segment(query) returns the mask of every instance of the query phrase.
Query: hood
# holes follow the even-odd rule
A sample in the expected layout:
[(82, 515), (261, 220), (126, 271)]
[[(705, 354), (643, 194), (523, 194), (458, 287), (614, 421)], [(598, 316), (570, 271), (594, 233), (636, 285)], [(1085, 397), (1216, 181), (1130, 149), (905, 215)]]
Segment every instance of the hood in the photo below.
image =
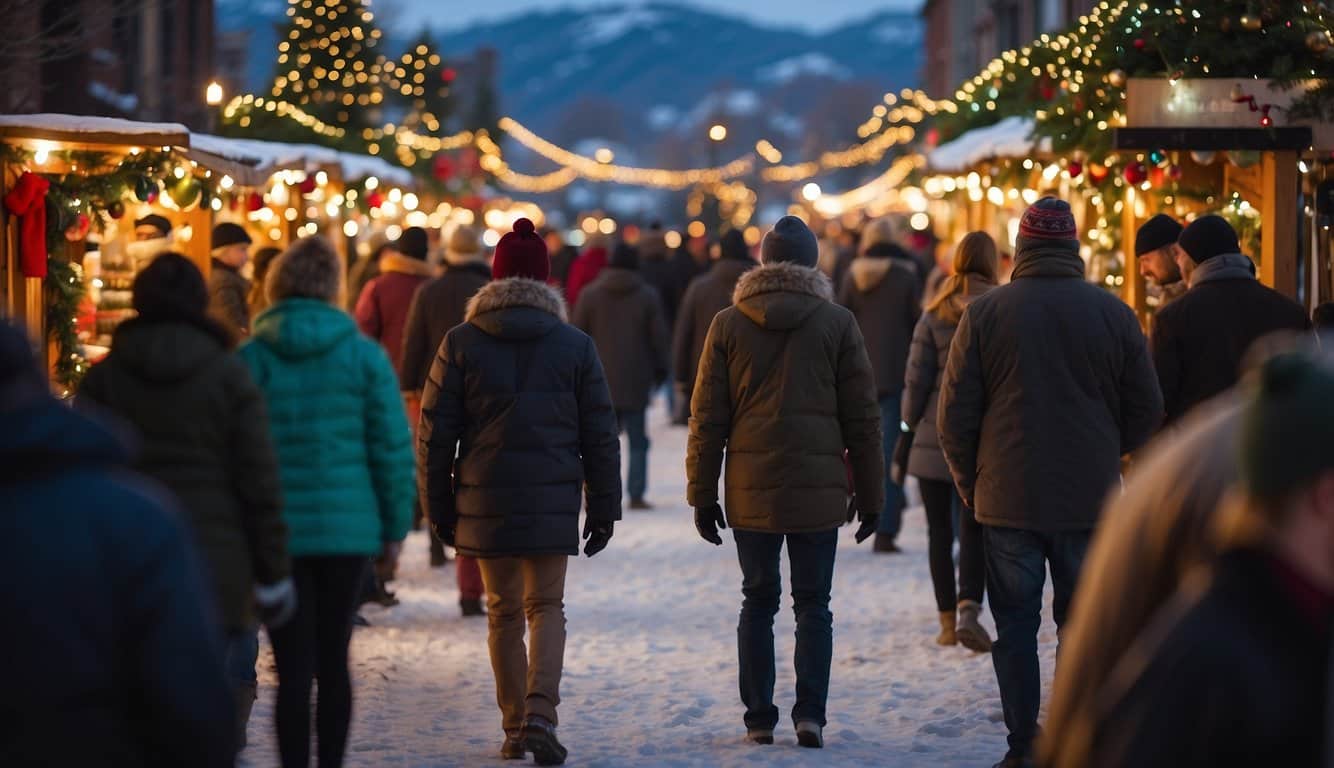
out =
[(644, 280), (638, 271), (625, 268), (608, 266), (603, 270), (590, 286), (601, 286), (614, 294), (625, 294), (633, 292), (646, 284)]
[(556, 288), (538, 281), (521, 278), (510, 278), (491, 282), (483, 287), (468, 301), (464, 320), (491, 336), (504, 339), (523, 340), (541, 337), (565, 322), (568, 316), (565, 302)]
[(305, 298), (289, 298), (278, 302), (257, 317), (252, 324), (251, 335), (252, 341), (262, 342), (284, 358), (301, 358), (323, 354), (344, 340), (359, 332), (352, 317), (336, 307), (320, 300)]
[(740, 277), (733, 294), (733, 302), (744, 315), (759, 326), (771, 330), (788, 330), (798, 327), (821, 305), (832, 301), (832, 288), (828, 277), (816, 269), (803, 267), (790, 263), (775, 263), (752, 269)]
[(114, 360), (137, 378), (156, 383), (181, 382), (197, 374), (210, 363), (227, 352), (218, 338), (197, 326), (182, 322), (152, 322), (137, 318), (122, 323), (115, 331), (109, 360)]
[(436, 271), (432, 265), (427, 262), (395, 253), (387, 253), (380, 258), (379, 266), (381, 274), (396, 273), (418, 276), (431, 277), (435, 275)]
[(1255, 280), (1256, 276), (1254, 263), (1246, 256), (1239, 253), (1233, 254), (1223, 254), (1212, 257), (1198, 264), (1191, 274), (1189, 282), (1191, 288), (1206, 283), (1227, 280)]
[(1085, 274), (1085, 264), (1078, 252), (1078, 244), (1072, 241), (1048, 240), (1039, 245), (1029, 244), (1021, 244), (1011, 276), (1011, 281), (1029, 277), (1044, 277), (1083, 278)]
[(43, 397), (31, 405), (16, 411), (5, 412), (1, 417), (6, 427), (0, 431), (0, 460), (6, 468), (5, 476), (9, 478), (24, 477), (23, 466), (36, 470), (79, 465), (127, 466), (133, 453), (133, 442), (128, 434), (114, 431), (108, 426), (49, 397)]
[(893, 266), (893, 261), (887, 258), (857, 257), (849, 264), (849, 270), (856, 288), (863, 293), (871, 291), (885, 280)]

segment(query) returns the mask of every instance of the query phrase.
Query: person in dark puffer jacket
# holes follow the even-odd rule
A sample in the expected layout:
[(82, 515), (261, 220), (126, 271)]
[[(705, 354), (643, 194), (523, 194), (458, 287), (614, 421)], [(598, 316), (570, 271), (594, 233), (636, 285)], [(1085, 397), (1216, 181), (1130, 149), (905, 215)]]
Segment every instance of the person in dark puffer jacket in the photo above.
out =
[[(773, 702), (774, 672), (773, 618), (780, 606), (782, 547), (788, 547), (797, 631), (796, 652), (797, 699), (791, 713), (801, 746), (821, 748), (832, 659), (832, 616), (829, 605), (839, 527), (860, 512), (859, 542), (873, 534), (883, 502), (883, 461), (880, 417), (871, 366), (857, 322), (847, 310), (833, 303), (829, 280), (816, 268), (819, 244), (802, 220), (789, 216), (779, 220), (762, 241), (762, 266), (738, 280), (733, 306), (717, 314), (710, 327), (693, 400), (686, 465), (688, 502), (695, 510), (696, 529), (707, 542), (723, 544), (717, 528), (732, 526), (743, 577), (743, 599), (738, 631), (741, 694), (749, 740), (771, 745), (779, 713)], [(860, 502), (848, 510), (845, 452)], [(725, 514), (718, 498), (718, 480), (726, 457)]]
[[(680, 304), (673, 335), (672, 368), (675, 379), (675, 396), (681, 410), (688, 416), (700, 360), (709, 328), (716, 314), (730, 306), (737, 281), (756, 264), (741, 232), (737, 230), (730, 230), (723, 235), (720, 247), (721, 257), (710, 270), (690, 281)], [(683, 425), (687, 421), (684, 416), (677, 421)]]
[(278, 627), (295, 612), (296, 594), (292, 583), (276, 461), (263, 398), (242, 361), (232, 354), (229, 331), (207, 316), (208, 292), (202, 273), (185, 256), (169, 252), (158, 255), (133, 281), (133, 304), (139, 315), (117, 327), (109, 355), (89, 372), (78, 389), (77, 404), (108, 411), (138, 429), (144, 445), (136, 468), (162, 483), (177, 496), (209, 569), (227, 637), (227, 667), (237, 698), (239, 745), (245, 744), (245, 729), (256, 694), (257, 637), (255, 603), (260, 598), (271, 626)]
[(211, 590), (182, 514), (165, 489), (130, 471), (132, 454), (127, 440), (101, 423), (53, 399), (25, 332), (0, 320), (0, 504), (5, 536), (0, 536), (0, 574), (10, 586), (0, 598), (6, 628), (0, 635), (0, 665), (5, 695), (0, 701), (0, 766), (96, 766), (100, 768), (231, 767), (235, 758), (233, 695), (224, 671), (222, 637)]
[[(530, 751), (541, 766), (563, 763), (567, 752), (556, 738), (557, 710), (565, 640), (564, 587), (568, 558), (578, 554), (581, 489), (586, 513), (584, 553), (590, 557), (605, 548), (621, 515), (620, 461), (616, 417), (606, 379), (592, 339), (566, 322), (566, 307), (557, 290), (547, 284), (550, 267), (545, 245), (528, 219), (519, 219), (496, 246), (492, 281), (470, 300), (464, 323), (446, 334), (424, 389), (418, 443), (420, 493), (437, 534), (463, 554), (479, 558), (488, 595), (489, 645), (505, 737), (502, 756), (521, 759)], [(531, 654), (524, 645), (525, 613), (530, 634)]]

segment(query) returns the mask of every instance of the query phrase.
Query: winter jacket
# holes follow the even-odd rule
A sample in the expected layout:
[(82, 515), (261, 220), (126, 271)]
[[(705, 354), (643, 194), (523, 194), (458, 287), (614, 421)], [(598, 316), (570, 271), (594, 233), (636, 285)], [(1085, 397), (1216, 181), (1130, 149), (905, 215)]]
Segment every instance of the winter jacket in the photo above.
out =
[(1086, 725), (1093, 730), (1090, 768), (1132, 765), (1145, 768), (1203, 766), (1212, 768), (1327, 765), (1329, 761), (1331, 640), (1328, 595), (1322, 604), (1287, 566), (1256, 550), (1225, 553), (1212, 568), (1211, 578), (1188, 581), (1144, 633), (1117, 670), (1129, 686), (1118, 686), (1102, 705), (1100, 721)]
[(128, 471), (129, 453), (124, 443), (98, 422), (47, 397), (37, 404), (0, 413), (0, 510), (0, 571), (9, 587), (0, 594), (0, 612), (7, 626), (0, 634), (0, 661), (6, 694), (0, 702), (0, 766), (91, 766), (125, 768), (182, 766), (231, 767), (234, 753), (234, 702), (223, 668), (220, 627), (200, 562), (177, 509), (164, 489)]
[(579, 296), (583, 289), (593, 282), (596, 278), (607, 265), (609, 258), (608, 250), (598, 247), (594, 247), (583, 252), (573, 264), (570, 269), (565, 292), (567, 306), (572, 307), (577, 306)]
[(661, 299), (668, 328), (674, 328), (677, 314), (687, 283), (677, 266), (672, 263), (670, 251), (661, 232), (650, 231), (643, 235), (638, 244), (641, 261), (640, 270), (646, 281), (655, 288)]
[(208, 283), (210, 300), (209, 307), (209, 315), (231, 331), (236, 338), (244, 338), (250, 331), (250, 319), (248, 297), (251, 287), (250, 282), (240, 275), (238, 270), (216, 259), (212, 259)]
[(463, 322), (466, 304), (491, 278), (491, 268), (483, 262), (462, 264), (448, 264), (443, 275), (422, 285), (415, 294), (405, 324), (400, 383), (403, 390), (420, 392), (424, 387), (428, 373), (441, 343), (449, 330)]
[(80, 387), (77, 401), (105, 408), (138, 429), (143, 446), (135, 468), (165, 485), (180, 501), (193, 536), (208, 567), (226, 628), (235, 632), (254, 626), (253, 587), (274, 584), (290, 575), (286, 528), (282, 520), (278, 472), (264, 401), (245, 364), (208, 331), (191, 324), (133, 319), (117, 327), (110, 354), (87, 374)]
[(280, 301), (256, 319), (253, 337), (238, 350), (266, 399), (279, 466), (285, 518), (290, 531), (289, 549), (292, 555), (371, 555), (379, 552), (384, 542), (403, 540), (410, 524), (413, 495), (413, 461), (409, 428), (395, 374), (382, 347), (359, 333), (352, 318), (334, 306), (315, 299), (291, 298)]
[(1309, 327), (1305, 311), (1299, 305), (1258, 282), (1250, 271), (1249, 260), (1243, 254), (1220, 255), (1201, 263), (1192, 275), (1187, 293), (1161, 309), (1155, 317), (1151, 344), (1154, 363), (1164, 398), (1167, 424), (1174, 422), (1196, 405), (1233, 386), (1239, 379), (1242, 359), (1249, 348), (1259, 338), (1276, 331), (1302, 332)]
[[(903, 390), (908, 357), (916, 323), (921, 314), (921, 291), (911, 262), (883, 254), (855, 259), (851, 264), (838, 295), (838, 303), (849, 309), (857, 319), (866, 343), (876, 379), (877, 398), (900, 395)], [(891, 246), (874, 246), (871, 252), (876, 253)]]
[[(939, 444), (936, 423), (941, 381), (958, 321), (967, 305), (995, 286), (970, 274), (964, 292), (954, 295), (936, 311), (923, 314), (914, 330), (906, 377), (906, 384), (901, 406), (901, 419), (915, 433), (908, 459), (908, 473), (920, 478), (943, 481), (951, 480), (949, 468)], [(892, 425), (883, 425), (888, 430)]]
[(757, 267), (737, 281), (733, 306), (717, 314), (710, 328), (693, 398), (687, 456), (688, 504), (697, 508), (718, 502), (718, 479), (726, 453), (725, 507), (728, 524), (740, 530), (789, 533), (831, 530), (846, 522), (848, 479), (843, 457), (846, 449), (862, 510), (879, 510), (884, 504), (884, 463), (880, 415), (869, 358), (856, 321), (846, 309), (833, 303), (829, 279), (815, 269), (782, 263)]
[(380, 256), (386, 251), (382, 248), (378, 251), (369, 255), (360, 257), (350, 266), (347, 282), (347, 312), (353, 313), (364, 289), (368, 283), (380, 274)]
[(614, 407), (619, 411), (639, 411), (647, 408), (652, 389), (666, 379), (669, 341), (667, 328), (658, 293), (634, 270), (609, 267), (582, 292), (579, 304), (575, 307), (572, 322), (593, 339), (604, 368)]
[(564, 290), (569, 278), (571, 268), (578, 257), (578, 251), (573, 246), (565, 245), (555, 252), (550, 254), (551, 269), (549, 282), (555, 287)]
[(477, 557), (578, 553), (581, 485), (588, 517), (615, 522), (620, 518), (621, 495), (618, 427), (604, 373), (592, 339), (566, 322), (566, 306), (555, 288), (532, 280), (513, 278), (489, 283), (468, 304), (465, 323), (447, 333), (423, 392), (421, 421), (418, 432), (419, 493), (434, 524), (455, 531), (455, 544), (462, 554)]
[(756, 265), (753, 261), (728, 259), (717, 262), (713, 269), (690, 282), (680, 305), (673, 335), (672, 350), (673, 359), (672, 370), (675, 379), (687, 394), (693, 389), (706, 338), (714, 316), (731, 305), (733, 293), (740, 277)]
[(1162, 402), (1136, 315), (1123, 301), (1083, 279), (1084, 264), (1074, 249), (1032, 248), (1020, 253), (1010, 283), (974, 300), (965, 311), (953, 340), (941, 388), (937, 419), (938, 438), (961, 496), (981, 524), (1029, 530), (1052, 531), (1093, 529), (1106, 494), (1120, 478), (1120, 457), (1142, 446), (1160, 422)]
[(403, 364), (404, 329), (414, 296), (419, 288), (433, 277), (434, 271), (426, 262), (390, 252), (380, 260), (380, 275), (369, 281), (360, 295), (355, 310), (357, 325), (363, 333), (382, 344), (401, 380)]

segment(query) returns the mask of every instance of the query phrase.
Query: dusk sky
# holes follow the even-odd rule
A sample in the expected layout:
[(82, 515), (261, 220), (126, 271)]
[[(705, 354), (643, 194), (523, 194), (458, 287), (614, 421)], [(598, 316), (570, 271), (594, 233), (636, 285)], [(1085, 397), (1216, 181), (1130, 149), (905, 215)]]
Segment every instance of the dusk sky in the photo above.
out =
[[(814, 31), (823, 31), (885, 9), (918, 10), (923, 0), (690, 0), (689, 4), (702, 8), (733, 13), (761, 22), (768, 22), (776, 25), (805, 28)], [(508, 17), (522, 11), (572, 6), (586, 7), (609, 4), (607, 0), (444, 0), (382, 0), (374, 5), (396, 10), (403, 20), (393, 19), (394, 23), (417, 29), (425, 22), (438, 29), (458, 28), (476, 22)], [(642, 0), (628, 0), (632, 4), (642, 4)]]

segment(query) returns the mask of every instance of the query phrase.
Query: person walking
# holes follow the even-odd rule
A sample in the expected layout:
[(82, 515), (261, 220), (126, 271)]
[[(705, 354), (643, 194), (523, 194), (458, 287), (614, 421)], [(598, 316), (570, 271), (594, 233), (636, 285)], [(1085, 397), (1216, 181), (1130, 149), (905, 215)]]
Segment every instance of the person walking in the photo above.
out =
[(649, 441), (646, 424), (646, 412), (653, 389), (666, 379), (669, 339), (661, 301), (656, 291), (640, 274), (639, 256), (634, 246), (619, 244), (607, 267), (583, 292), (573, 314), (572, 323), (592, 338), (604, 367), (620, 430), (627, 435), (629, 444), (629, 466), (626, 488), (630, 497), (629, 507), (633, 510), (648, 510), (652, 508), (645, 498), (647, 489)]
[(583, 289), (595, 279), (607, 265), (614, 242), (606, 235), (596, 234), (589, 236), (585, 249), (571, 266), (566, 284), (565, 296), (569, 307), (577, 306), (579, 296)]
[[(941, 628), (937, 643), (949, 646), (958, 642), (976, 652), (990, 652), (992, 641), (978, 619), (985, 590), (985, 565), (982, 527), (963, 509), (938, 440), (936, 426), (941, 379), (955, 331), (967, 305), (996, 286), (998, 259), (995, 241), (984, 232), (972, 232), (961, 241), (954, 255), (952, 274), (946, 278), (939, 293), (928, 304), (913, 333), (901, 413), (905, 434), (899, 438), (909, 450), (898, 449), (897, 454), (906, 456), (906, 473), (917, 477), (927, 519), (929, 564)], [(956, 590), (953, 550), (956, 514), (958, 520), (959, 576)]]
[(236, 696), (238, 746), (244, 746), (248, 719), (258, 689), (255, 668), (258, 652), (255, 606), (257, 601), (275, 628), (295, 611), (296, 594), (290, 575), (286, 528), (282, 520), (277, 468), (264, 402), (245, 365), (231, 353), (231, 335), (207, 315), (208, 295), (204, 277), (188, 258), (169, 251), (158, 256), (133, 281), (133, 304), (138, 316), (117, 326), (109, 355), (90, 370), (78, 389), (77, 404), (113, 414), (134, 427), (143, 441), (136, 469), (166, 486), (179, 499), (193, 537), (209, 571), (226, 638), (227, 671)]
[(357, 302), (354, 314), (361, 332), (382, 344), (397, 372), (401, 377), (404, 349), (404, 330), (411, 303), (418, 289), (435, 275), (434, 270), (427, 261), (429, 246), (426, 230), (419, 227), (408, 227), (380, 259), (379, 274), (366, 283)]
[(166, 765), (230, 768), (235, 758), (234, 697), (225, 673), (222, 638), (211, 589), (204, 585), (203, 570), (182, 514), (163, 487), (133, 472), (128, 439), (107, 425), (54, 399), (25, 332), (0, 320), (0, 494), (6, 535), (0, 538), (0, 573), (11, 587), (0, 594), (0, 613), (7, 621), (0, 643), (5, 695), (0, 705), (0, 764), (8, 766), (107, 766), (113, 768)]
[[(796, 622), (796, 701), (791, 714), (801, 746), (822, 748), (832, 653), (832, 616), (829, 605), (839, 527), (859, 514), (858, 543), (872, 535), (882, 503), (884, 467), (874, 377), (863, 338), (851, 313), (834, 303), (828, 278), (817, 270), (818, 246), (815, 236), (800, 219), (789, 216), (780, 219), (762, 241), (760, 266), (737, 281), (733, 306), (717, 314), (710, 327), (693, 400), (687, 455), (687, 501), (695, 510), (696, 528), (703, 539), (721, 546), (720, 528), (732, 527), (742, 573), (743, 599), (738, 630), (739, 680), (748, 740), (771, 745), (780, 714), (774, 703), (775, 668), (773, 622), (781, 596), (780, 555), (787, 544)], [(848, 480), (843, 458), (846, 450), (859, 503), (846, 510)], [(724, 504), (719, 505), (718, 484), (725, 453), (727, 461)]]
[[(859, 324), (872, 363), (883, 426), (883, 452), (885, 465), (891, 467), (900, 430), (893, 427), (899, 422), (907, 364), (915, 326), (921, 314), (923, 280), (919, 280), (916, 263), (891, 239), (893, 228), (887, 219), (873, 222), (864, 235), (862, 254), (852, 261), (838, 294), (838, 303), (851, 311)], [(880, 514), (873, 550), (882, 553), (900, 553), (897, 541), (906, 500), (902, 487), (887, 473), (884, 479), (884, 508)]]
[(684, 292), (687, 286), (671, 259), (671, 254), (660, 222), (653, 221), (647, 230), (643, 232), (637, 245), (640, 257), (640, 268), (645, 280), (656, 289), (662, 302), (665, 318), (669, 329), (674, 328), (677, 315)]
[(984, 529), (987, 588), (998, 633), (992, 652), (1010, 744), (1001, 768), (1030, 765), (1041, 696), (1037, 643), (1046, 566), (1050, 566), (1055, 594), (1053, 609), (1059, 637), (1103, 500), (1119, 479), (1122, 456), (1142, 446), (1161, 420), (1162, 399), (1135, 312), (1116, 297), (1085, 280), (1076, 225), (1068, 203), (1049, 196), (1034, 203), (1022, 216), (1012, 281), (973, 300), (963, 314), (953, 339), (941, 388), (937, 418), (938, 437), (960, 497)]
[(1239, 458), (1242, 501), (1223, 510), (1214, 531), (1222, 552), (1208, 568), (1186, 581), (1129, 650), (1136, 663), (1123, 666), (1093, 728), (1089, 766), (1190, 766), (1319, 765), (1329, 761), (1331, 745), (1329, 691), (1334, 618), (1334, 453), (1328, 450), (1328, 437), (1334, 429), (1334, 375), (1329, 358), (1301, 351), (1278, 355), (1264, 364), (1254, 384), (1245, 388), (1236, 442), (1231, 443)]
[(282, 253), (282, 248), (270, 247), (259, 248), (252, 259), (252, 276), (250, 292), (247, 297), (247, 302), (251, 317), (256, 317), (266, 309), (269, 305), (265, 288), (265, 282), (268, 270), (274, 260)]
[[(592, 339), (566, 322), (566, 307), (557, 289), (549, 285), (550, 268), (546, 247), (531, 221), (520, 218), (496, 246), (492, 281), (470, 300), (464, 322), (446, 334), (424, 388), (421, 422), (417, 440), (420, 491), (436, 533), (461, 553), (479, 558), (488, 596), (489, 647), (505, 738), (500, 751), (506, 759), (520, 759), (531, 752), (539, 765), (563, 764), (568, 752), (557, 738), (559, 691), (566, 635), (563, 601), (568, 557), (578, 556), (580, 495), (583, 490), (585, 555), (592, 557), (607, 546), (621, 513), (619, 444), (615, 413), (604, 372)], [(530, 637), (527, 650), (524, 641), (525, 616)]]
[(732, 304), (733, 294), (739, 278), (756, 265), (741, 231), (730, 230), (722, 236), (720, 250), (721, 256), (714, 268), (690, 281), (681, 301), (673, 334), (672, 347), (672, 372), (675, 377), (676, 400), (682, 414), (676, 423), (684, 425), (688, 416), (701, 356), (705, 348), (705, 340), (715, 315)]
[(1243, 356), (1255, 341), (1270, 333), (1282, 331), (1304, 332), (1309, 326), (1304, 308), (1256, 280), (1253, 262), (1242, 254), (1236, 232), (1224, 218), (1211, 214), (1192, 221), (1181, 233), (1178, 244), (1183, 255), (1195, 265), (1189, 274), (1189, 291), (1156, 315), (1151, 341), (1153, 360), (1165, 401), (1165, 424), (1172, 424), (1196, 405), (1237, 384)]
[(305, 768), (310, 759), (310, 697), (312, 681), (318, 676), (318, 758), (321, 768), (337, 767), (342, 764), (352, 706), (347, 654), (354, 611), (369, 557), (379, 556), (385, 565), (395, 564), (410, 522), (413, 491), (411, 439), (394, 370), (382, 346), (359, 333), (354, 320), (338, 307), (340, 259), (329, 242), (319, 236), (299, 239), (274, 264), (267, 279), (271, 307), (256, 319), (253, 336), (238, 351), (266, 399), (278, 463), (298, 605), (294, 619), (269, 632), (280, 677), (276, 709), (279, 748), (284, 768)]
[(208, 283), (210, 302), (209, 313), (239, 340), (249, 335), (251, 317), (248, 304), (251, 283), (239, 273), (249, 258), (248, 249), (253, 240), (240, 225), (230, 222), (223, 222), (214, 227), (211, 238), (211, 266)]
[[(447, 331), (463, 322), (467, 302), (490, 281), (491, 271), (477, 230), (466, 224), (453, 228), (445, 248), (445, 274), (422, 285), (414, 295), (405, 326), (402, 375), (399, 382), (404, 390), (414, 437), (420, 420), (420, 401), (430, 368)], [(460, 609), (465, 618), (485, 615), (482, 605), (484, 588), (479, 566), (475, 558), (460, 554), (455, 561), (456, 580), (460, 594)], [(428, 531), (430, 542), (430, 563), (432, 567), (441, 567), (447, 562), (443, 544), (433, 532)], [(421, 517), (423, 508), (420, 503), (414, 507), (414, 516)]]
[(572, 246), (567, 244), (560, 230), (555, 228), (547, 228), (542, 231), (542, 236), (547, 247), (551, 263), (551, 274), (550, 279), (553, 285), (564, 291), (570, 272), (571, 267), (578, 256), (578, 251)]
[(380, 263), (384, 255), (391, 250), (392, 244), (384, 233), (377, 233), (367, 238), (365, 252), (361, 253), (360, 243), (358, 249), (360, 255), (350, 265), (347, 278), (346, 309), (350, 314), (354, 312), (366, 284), (380, 274)]

